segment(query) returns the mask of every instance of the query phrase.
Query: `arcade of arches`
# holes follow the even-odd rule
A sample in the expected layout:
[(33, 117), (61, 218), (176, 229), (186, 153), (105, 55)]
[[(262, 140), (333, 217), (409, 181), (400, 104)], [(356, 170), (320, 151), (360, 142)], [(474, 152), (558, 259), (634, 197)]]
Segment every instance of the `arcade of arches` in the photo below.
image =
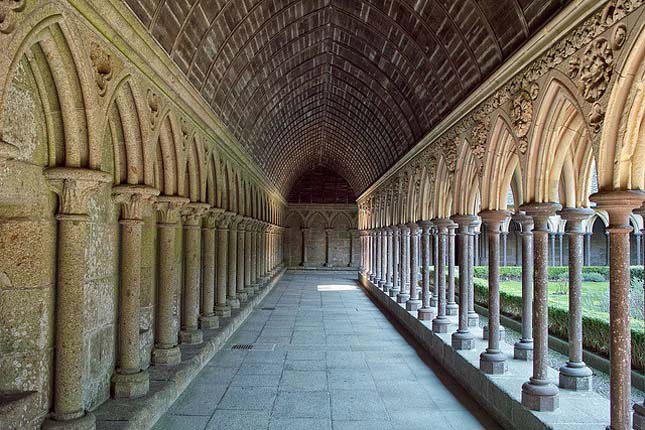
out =
[[(437, 385), (451, 377), (500, 427), (645, 429), (645, 402), (636, 384), (643, 381), (644, 349), (642, 283), (645, 201), (645, 4), (639, 0), (0, 0), (0, 428), (151, 428), (208, 365), (264, 310), (287, 323), (286, 308), (295, 302), (294, 318), (324, 319), (349, 311), (341, 306), (326, 310), (325, 289), (307, 290), (303, 280), (352, 272), (361, 290), (436, 362), (430, 374)], [(607, 306), (602, 334), (588, 342), (584, 275), (587, 266), (604, 266)], [(513, 345), (501, 331), (510, 319), (502, 266), (519, 266), (515, 317), (519, 340)], [(346, 337), (348, 348), (367, 361), (386, 321), (379, 320)], [(549, 278), (553, 265), (568, 273), (565, 309), (553, 314)], [(565, 314), (558, 341), (566, 346), (566, 364), (552, 368), (549, 318)], [(420, 412), (400, 391), (395, 415), (386, 406), (386, 426), (408, 412), (408, 422)], [(272, 337), (271, 357), (285, 356), (303, 346), (293, 337)], [(326, 428), (361, 428), (362, 420), (338, 422), (330, 379), (331, 410)], [(605, 365), (606, 391), (595, 389), (597, 370), (583, 361), (592, 356)], [(263, 391), (271, 400), (284, 391), (280, 379)], [(217, 413), (195, 428), (221, 428)], [(454, 428), (431, 420), (417, 425), (429, 428)], [(278, 290), (280, 307), (263, 306)], [(400, 360), (383, 358), (392, 369), (406, 365)], [(278, 418), (270, 400), (266, 419)], [(266, 344), (249, 344), (260, 357)], [(289, 413), (313, 409), (296, 403)], [(320, 348), (336, 344), (323, 335)], [(357, 314), (364, 302), (352, 295)]]

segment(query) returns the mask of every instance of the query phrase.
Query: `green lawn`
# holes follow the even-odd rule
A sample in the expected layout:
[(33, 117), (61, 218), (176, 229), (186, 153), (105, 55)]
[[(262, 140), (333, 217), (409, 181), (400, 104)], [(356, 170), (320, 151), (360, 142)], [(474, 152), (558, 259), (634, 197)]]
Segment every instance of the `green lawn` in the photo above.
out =
[[(609, 282), (583, 282), (582, 293), (583, 314), (590, 317), (594, 317), (609, 321), (609, 315), (608, 311), (609, 301), (608, 294)], [(549, 283), (549, 306), (568, 309), (568, 284), (566, 281), (562, 282), (555, 281)], [(507, 281), (500, 281), (500, 289), (504, 292), (516, 296), (521, 297), (521, 282), (509, 280)], [(642, 318), (634, 318), (639, 312), (633, 308), (632, 313), (632, 327), (637, 327), (641, 328), (645, 327), (645, 323)], [(640, 313), (642, 316), (642, 309)]]

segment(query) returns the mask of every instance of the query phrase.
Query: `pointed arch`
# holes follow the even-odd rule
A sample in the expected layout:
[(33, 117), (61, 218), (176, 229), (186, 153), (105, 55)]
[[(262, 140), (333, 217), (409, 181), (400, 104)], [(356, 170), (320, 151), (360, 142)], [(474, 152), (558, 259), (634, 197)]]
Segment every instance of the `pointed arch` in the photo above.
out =
[(454, 187), (455, 191), (455, 203), (454, 205), (455, 213), (462, 215), (477, 213), (477, 197), (480, 187), (480, 177), (479, 173), (478, 162), (471, 149), (468, 141), (464, 140), (458, 147), (458, 154)]
[(452, 205), (453, 201), (452, 190), (451, 177), (445, 158), (441, 155), (437, 167), (437, 171), (435, 179), (434, 194), (433, 204), (434, 208), (434, 213), (437, 218), (446, 218), (452, 216)]

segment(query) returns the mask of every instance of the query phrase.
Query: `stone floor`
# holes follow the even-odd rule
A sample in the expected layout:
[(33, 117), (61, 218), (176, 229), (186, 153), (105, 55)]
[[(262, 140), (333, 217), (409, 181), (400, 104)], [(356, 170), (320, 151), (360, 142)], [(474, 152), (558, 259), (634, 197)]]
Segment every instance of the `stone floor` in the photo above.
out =
[[(195, 429), (370, 429), (453, 429), (466, 430), (498, 427), (454, 382), (435, 370), (435, 364), (418, 354), (357, 285), (350, 274), (326, 273), (287, 273), (231, 339), (228, 345), (213, 358), (154, 428), (190, 430)], [(248, 350), (231, 349), (235, 345), (251, 344), (253, 348)]]

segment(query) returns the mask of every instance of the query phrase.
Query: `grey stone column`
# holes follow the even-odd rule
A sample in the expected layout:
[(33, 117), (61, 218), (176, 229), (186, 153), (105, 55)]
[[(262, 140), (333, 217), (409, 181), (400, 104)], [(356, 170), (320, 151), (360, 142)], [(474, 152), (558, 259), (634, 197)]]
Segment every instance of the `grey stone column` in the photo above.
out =
[(457, 225), (451, 222), (448, 226), (448, 239), (447, 243), (448, 247), (448, 288), (447, 292), (446, 315), (453, 316), (458, 315), (458, 306), (455, 300), (455, 232)]
[(383, 232), (380, 228), (376, 230), (375, 242), (376, 252), (375, 259), (376, 257), (376, 265), (375, 272), (376, 270), (375, 279), (375, 285), (382, 289), (384, 284), (383, 275)]
[(537, 203), (526, 205), (521, 208), (529, 216), (533, 218), (534, 224), (533, 240), (534, 244), (534, 285), (533, 308), (533, 333), (534, 343), (533, 366), (533, 376), (522, 387), (522, 404), (531, 410), (544, 411), (552, 411), (558, 408), (559, 389), (548, 380), (547, 370), (548, 338), (548, 241), (549, 234), (548, 229), (548, 220), (561, 206), (555, 203)]
[(250, 225), (252, 245), (251, 248), (251, 274), (252, 284), (253, 288), (256, 293), (260, 290), (260, 286), (258, 274), (258, 229), (257, 220), (254, 219)]
[(331, 234), (332, 234), (334, 230), (330, 228), (326, 228), (325, 231), (325, 260), (324, 267), (330, 267), (332, 266), (331, 261)]
[(217, 217), (224, 211), (219, 208), (211, 208), (203, 219), (202, 228), (203, 258), (202, 259), (202, 286), (200, 306), (201, 306), (199, 321), (201, 329), (215, 329), (219, 327), (219, 320), (215, 313), (215, 305), (216, 251), (216, 238), (215, 233)]
[(367, 232), (364, 230), (359, 230), (358, 235), (359, 233), (360, 255), (360, 260), (359, 273), (366, 275), (367, 273), (367, 264), (366, 251), (367, 247), (366, 244)]
[(522, 244), (522, 322), (521, 337), (519, 341), (514, 344), (514, 358), (516, 359), (528, 361), (533, 359), (533, 337), (532, 339), (533, 300), (533, 219), (520, 212), (514, 215), (513, 218), (521, 227), (520, 235)]
[(90, 412), (85, 410), (83, 399), (83, 373), (85, 365), (83, 316), (85, 309), (85, 291), (86, 251), (89, 246), (89, 201), (92, 195), (100, 195), (101, 188), (107, 188), (112, 176), (107, 173), (92, 170), (69, 168), (50, 168), (44, 172), (52, 190), (59, 196), (57, 243), (58, 241), (57, 257), (55, 327), (56, 346), (54, 350), (54, 399), (53, 408), (54, 416), (43, 424), (44, 428), (95, 429), (95, 416)]
[(400, 289), (400, 251), (401, 247), (400, 242), (400, 229), (396, 226), (392, 226), (392, 286), (389, 291), (389, 297), (396, 298), (401, 290)]
[(410, 267), (409, 263), (410, 245), (410, 232), (408, 226), (404, 224), (399, 225), (399, 227), (401, 234), (400, 273), (401, 284), (399, 293), (397, 293), (397, 302), (401, 304), (405, 303), (410, 298), (409, 291), (409, 283), (410, 275), (409, 271)]
[(261, 240), (261, 251), (262, 255), (261, 264), (261, 275), (262, 285), (265, 286), (268, 280), (267, 261), (267, 256), (268, 252), (267, 247), (267, 233), (269, 225), (267, 222), (261, 222), (261, 234), (260, 238)]
[(561, 231), (557, 234), (558, 238), (559, 264), (559, 266), (563, 266), (564, 261), (563, 254), (563, 239), (564, 235)]
[(237, 288), (237, 227), (242, 218), (238, 215), (234, 215), (229, 223), (228, 240), (227, 277), (227, 305), (234, 309), (240, 308), (240, 299), (238, 295)]
[(308, 262), (308, 258), (307, 245), (309, 228), (301, 228), (302, 240), (302, 261), (300, 265), (300, 266), (304, 267), (307, 266)]
[(474, 231), (473, 241), (474, 243), (474, 257), (475, 257), (474, 261), (474, 265), (478, 266), (481, 265), (480, 250), (480, 246), (479, 237), (480, 233), (476, 231)]
[(244, 288), (249, 297), (255, 294), (254, 282), (252, 278), (252, 250), (253, 246), (252, 235), (252, 227), (253, 219), (249, 218), (245, 218), (244, 231)]
[[(355, 251), (355, 246), (357, 234), (358, 234), (357, 229), (353, 228), (352, 228), (348, 230), (349, 234), (349, 261), (347, 267), (351, 267), (354, 265), (355, 257), (354, 259), (355, 254), (354, 249)], [(359, 270), (360, 272), (360, 267)]]
[(636, 232), (635, 234), (636, 244), (635, 249), (636, 247), (636, 265), (640, 265), (642, 260), (641, 256), (642, 244), (642, 236), (643, 236), (641, 232)]
[(425, 221), (419, 221), (418, 224), (421, 229), (421, 244), (422, 286), (422, 306), (418, 311), (418, 319), (420, 320), (431, 321), (434, 317), (434, 310), (430, 305), (431, 297), (432, 295), (430, 290), (431, 286), (430, 279), (430, 252), (431, 222), (423, 220)]
[(592, 389), (592, 371), (583, 363), (582, 328), (582, 278), (583, 256), (583, 222), (595, 213), (591, 209), (579, 208), (565, 208), (558, 213), (566, 223), (565, 227), (569, 242), (569, 327), (569, 361), (560, 368), (559, 379), (559, 387), (566, 389), (587, 391)]
[(117, 364), (111, 380), (111, 386), (112, 396), (117, 399), (141, 397), (147, 393), (149, 388), (149, 378), (147, 370), (141, 370), (140, 343), (140, 306), (141, 284), (142, 236), (144, 211), (159, 193), (156, 189), (143, 185), (122, 185), (112, 188), (115, 203), (120, 206), (121, 244), (120, 286), (119, 299)]
[(592, 233), (588, 232), (587, 231), (584, 235), (585, 244), (584, 246), (585, 260), (584, 265), (587, 266), (591, 266), (591, 243)]
[(480, 224), (479, 217), (475, 216), (475, 217), (470, 225), (469, 230), (472, 234), (468, 236), (469, 242), (469, 249), (473, 250), (468, 261), (469, 267), (469, 280), (468, 285), (469, 289), (468, 294), (468, 327), (479, 327), (479, 316), (476, 312), (474, 306), (475, 300), (474, 277), (474, 272), (475, 258), (479, 263), (478, 238), (479, 233), (475, 230)]
[(507, 239), (508, 233), (505, 231), (501, 231), (500, 235), (501, 241), (501, 266), (506, 267), (507, 265)]
[(439, 228), (436, 224), (437, 220), (433, 220), (434, 227), (432, 228), (433, 256), (433, 287), (433, 293), (431, 297), (430, 306), (434, 307), (438, 307), (439, 289), (439, 249), (440, 243)]
[(414, 311), (418, 311), (422, 304), (418, 294), (418, 276), (419, 272), (418, 265), (418, 252), (417, 254), (419, 240), (418, 227), (416, 222), (412, 222), (408, 224), (410, 232), (410, 277), (409, 298), (406, 302), (406, 310), (414, 312)]
[[(237, 225), (237, 261), (236, 288), (238, 296), (241, 302), (245, 302), (249, 299), (249, 292), (245, 288), (245, 249), (246, 245), (245, 240), (246, 218), (242, 217)], [(254, 291), (250, 291), (250, 295), (252, 295)]]
[(184, 265), (183, 274), (184, 280), (183, 285), (181, 322), (180, 341), (185, 344), (198, 344), (203, 342), (203, 334), (198, 325), (201, 267), (201, 219), (204, 213), (209, 209), (209, 205), (204, 203), (190, 203), (182, 208), (183, 234), (183, 251)]
[(386, 281), (383, 288), (383, 291), (389, 294), (389, 292), (393, 287), (393, 237), (394, 231), (392, 227), (387, 227), (386, 230), (386, 269)]
[(437, 308), (437, 315), (433, 321), (432, 326), (433, 332), (440, 333), (447, 333), (450, 321), (447, 317), (446, 310), (447, 299), (446, 294), (446, 274), (445, 274), (447, 254), (448, 226), (452, 224), (450, 220), (442, 218), (435, 221), (438, 231), (438, 252), (437, 265), (435, 269), (437, 273), (438, 297)]
[(181, 354), (178, 345), (177, 296), (180, 285), (180, 263), (176, 255), (177, 231), (180, 226), (180, 209), (189, 202), (189, 199), (175, 196), (159, 196), (156, 202), (158, 233), (158, 247), (159, 251), (158, 268), (157, 312), (155, 316), (157, 329), (152, 357), (154, 365), (175, 365), (181, 362)]
[(628, 429), (630, 424), (631, 412), (631, 340), (629, 302), (630, 286), (630, 270), (629, 263), (630, 255), (629, 234), (632, 229), (629, 222), (629, 216), (633, 209), (640, 207), (645, 199), (645, 194), (641, 191), (615, 191), (593, 194), (590, 199), (597, 204), (597, 209), (604, 209), (609, 214), (610, 272), (610, 354), (610, 381), (611, 429)]
[(217, 236), (218, 240), (217, 255), (217, 292), (215, 312), (218, 317), (223, 318), (231, 316), (231, 308), (227, 301), (227, 297), (228, 287), (227, 283), (228, 279), (227, 273), (228, 267), (228, 257), (229, 227), (231, 219), (236, 215), (230, 212), (224, 212), (219, 216), (217, 223)]
[(371, 228), (368, 232), (367, 240), (368, 244), (368, 248), (367, 252), (368, 258), (368, 277), (369, 281), (374, 282), (375, 273), (374, 266), (374, 256), (375, 252), (374, 243), (374, 232)]
[(488, 292), (489, 318), (488, 325), (489, 329), (488, 342), (488, 346), (485, 352), (480, 355), (480, 368), (484, 373), (491, 374), (502, 374), (507, 371), (506, 356), (501, 350), (499, 345), (500, 341), (500, 305), (499, 282), (500, 246), (500, 236), (502, 224), (510, 216), (510, 212), (503, 210), (490, 210), (484, 211), (479, 214), (482, 219), (482, 222), (486, 224), (488, 235), (489, 257)]
[(451, 218), (458, 225), (459, 229), (458, 235), (460, 248), (459, 275), (459, 309), (458, 330), (452, 334), (451, 341), (453, 348), (460, 350), (469, 350), (474, 348), (474, 337), (469, 328), (468, 324), (469, 294), (470, 271), (469, 259), (472, 255), (473, 249), (470, 240), (471, 233), (470, 228), (471, 224), (476, 220), (476, 216), (472, 215), (456, 215)]

